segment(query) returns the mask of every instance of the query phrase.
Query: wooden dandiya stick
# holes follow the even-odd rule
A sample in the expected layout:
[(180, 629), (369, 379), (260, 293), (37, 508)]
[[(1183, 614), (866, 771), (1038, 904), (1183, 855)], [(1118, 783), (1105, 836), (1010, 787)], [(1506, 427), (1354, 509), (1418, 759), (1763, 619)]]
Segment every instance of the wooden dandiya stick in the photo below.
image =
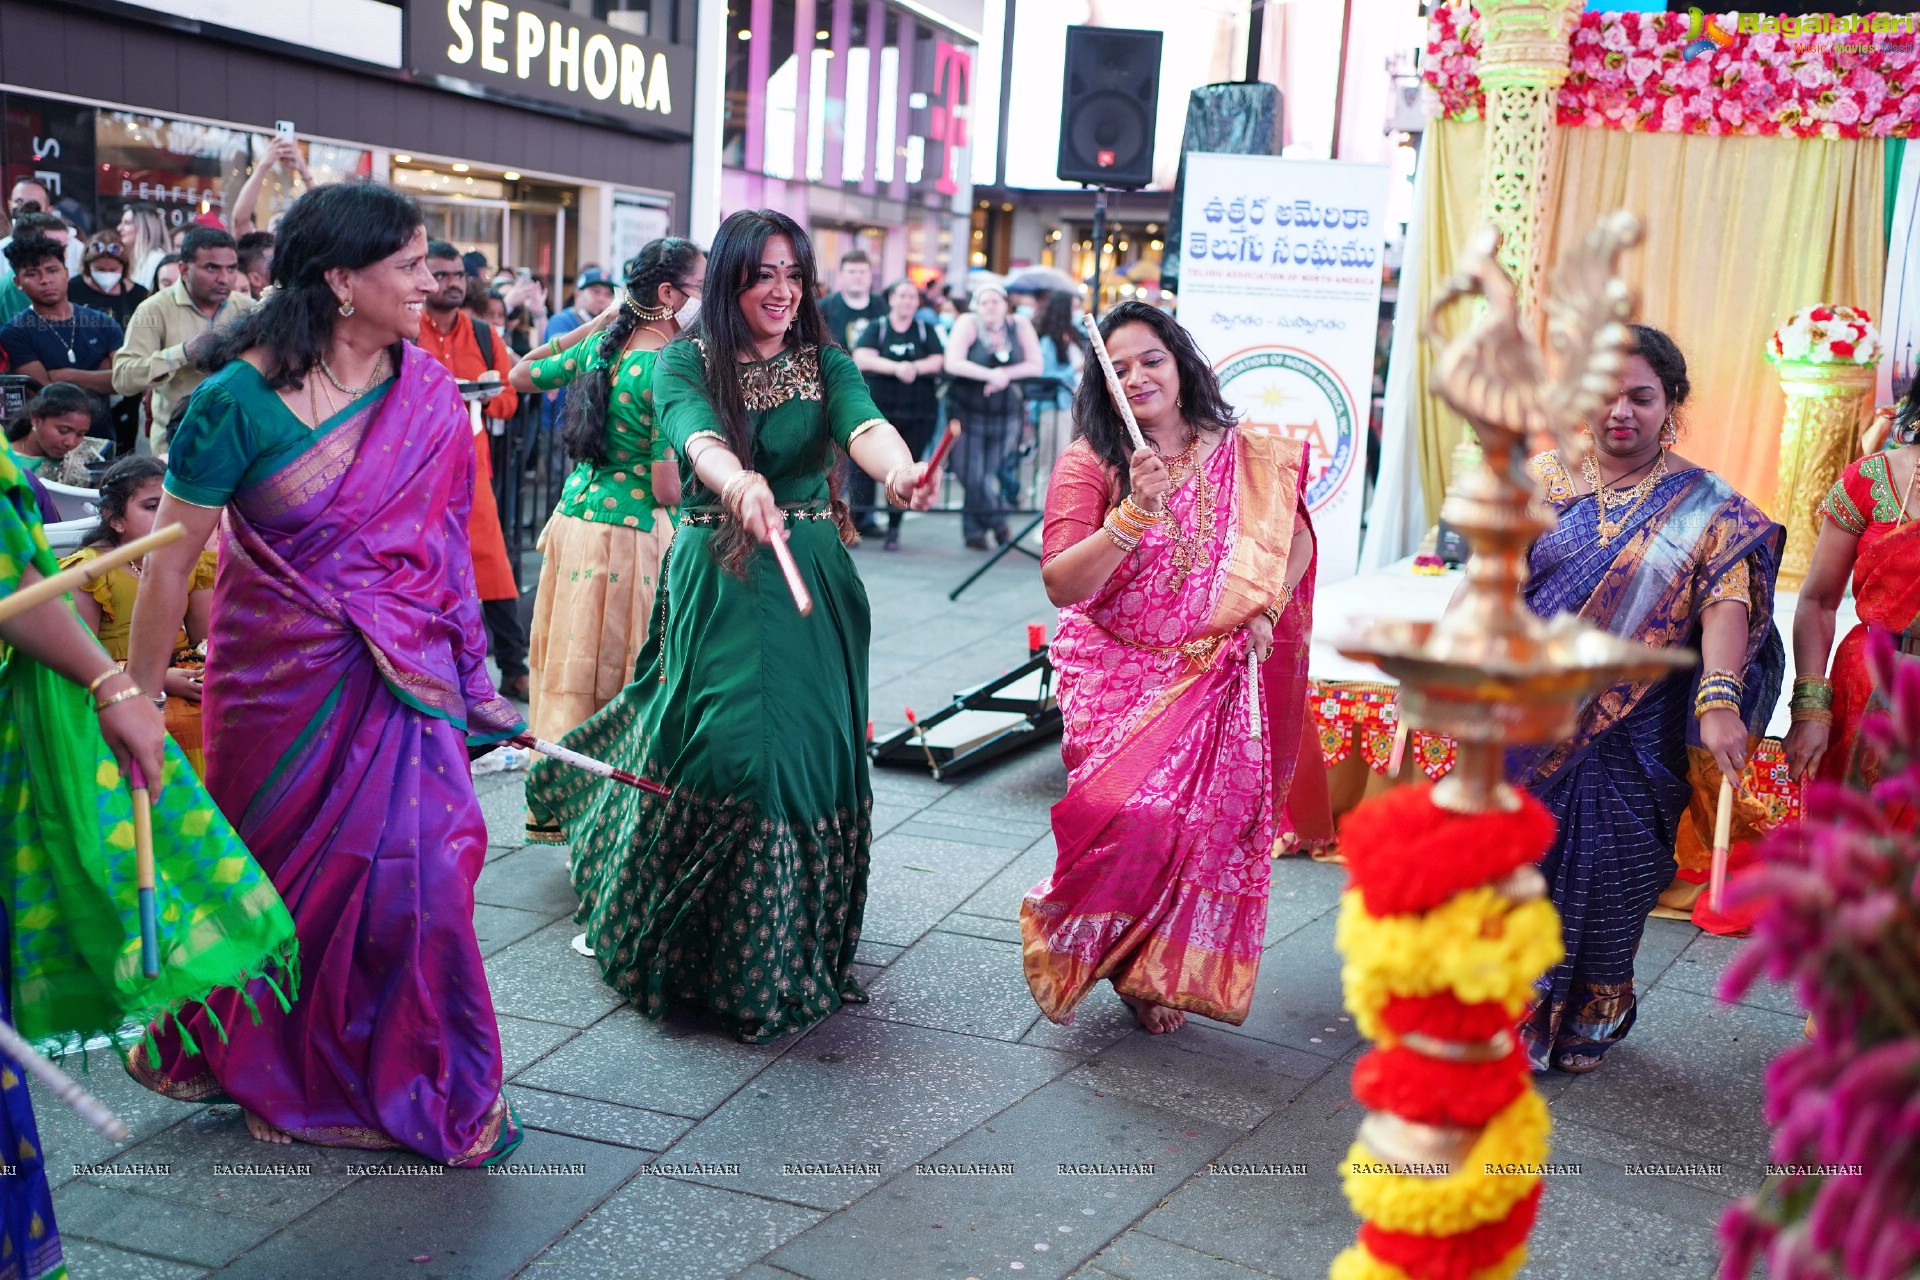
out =
[(0, 621), (4, 621), (71, 590), (83, 590), (114, 569), (140, 559), (150, 552), (178, 540), (185, 533), (183, 525), (175, 523), (146, 536), (105, 551), (85, 564), (59, 572), (20, 590), (0, 601)]
[(0, 1053), (11, 1058), (44, 1084), (62, 1102), (98, 1131), (116, 1143), (127, 1141), (129, 1134), (126, 1125), (110, 1110), (51, 1061), (37, 1052), (9, 1023), (0, 1020)]
[(784, 576), (798, 612), (803, 617), (810, 615), (813, 607), (810, 595), (802, 579), (788, 547), (784, 527), (776, 526), (769, 530), (768, 544), (773, 552)]
[(130, 759), (129, 772), (132, 792), (136, 863), (136, 877), (143, 975), (148, 978), (157, 978), (160, 972), (160, 957), (157, 933), (156, 880), (151, 813), (151, 803), (148, 782), (139, 763)]
[(938, 778), (940, 770), (937, 761), (932, 752), (925, 728), (918, 719), (911, 707), (905, 707), (904, 714), (909, 726), (915, 730), (934, 776)]
[(1256, 646), (1250, 643), (1247, 650), (1246, 659), (1250, 684), (1249, 721), (1250, 738), (1258, 742), (1262, 737), (1262, 694), (1260, 664)]
[(1708, 902), (1711, 910), (1718, 912), (1722, 910), (1722, 900), (1727, 872), (1734, 791), (1733, 779), (1723, 775), (1719, 791), (1711, 858)]
[(1126, 425), (1136, 451), (1148, 447), (1115, 370), (1099, 330), (1095, 316), (1090, 313), (1083, 319), (1090, 338), (1091, 345), (1101, 367), (1111, 395)]
[(930, 486), (960, 433), (954, 423), (949, 423), (928, 462), (927, 467), (916, 487), (916, 492)]
[(507, 739), (507, 743), (520, 746), (603, 778), (611, 779), (663, 798), (672, 796), (671, 789), (659, 783), (558, 745), (535, 737), (528, 732)]

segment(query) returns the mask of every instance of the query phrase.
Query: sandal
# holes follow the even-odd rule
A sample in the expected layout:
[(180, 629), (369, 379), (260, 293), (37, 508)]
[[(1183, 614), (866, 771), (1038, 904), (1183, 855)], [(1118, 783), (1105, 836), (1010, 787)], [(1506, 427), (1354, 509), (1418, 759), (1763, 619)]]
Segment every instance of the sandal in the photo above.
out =
[(1602, 1056), (1570, 1053), (1564, 1053), (1556, 1056), (1554, 1063), (1556, 1069), (1571, 1075), (1582, 1075), (1590, 1073), (1598, 1069), (1604, 1060)]

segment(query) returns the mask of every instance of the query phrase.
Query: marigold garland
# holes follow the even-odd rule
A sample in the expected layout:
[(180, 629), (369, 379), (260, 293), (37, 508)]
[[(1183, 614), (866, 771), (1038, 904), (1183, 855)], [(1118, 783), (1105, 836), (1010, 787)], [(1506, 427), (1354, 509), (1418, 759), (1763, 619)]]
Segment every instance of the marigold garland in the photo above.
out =
[[(1411, 1273), (1377, 1258), (1363, 1247), (1355, 1246), (1342, 1251), (1335, 1259), (1330, 1272), (1330, 1280), (1429, 1280), (1425, 1273)], [(1527, 1260), (1527, 1249), (1523, 1243), (1498, 1264), (1474, 1275), (1472, 1280), (1512, 1280)]]
[(1371, 1255), (1388, 1266), (1396, 1267), (1421, 1280), (1476, 1280), (1508, 1261), (1524, 1244), (1535, 1222), (1544, 1185), (1537, 1185), (1503, 1220), (1455, 1235), (1436, 1238), (1390, 1232), (1370, 1223), (1362, 1226), (1358, 1244)]
[(1354, 1167), (1381, 1163), (1381, 1157), (1356, 1140), (1341, 1166), (1344, 1192), (1358, 1215), (1387, 1231), (1426, 1236), (1450, 1236), (1505, 1219), (1515, 1206), (1540, 1185), (1540, 1174), (1491, 1172), (1513, 1166), (1537, 1169), (1546, 1161), (1550, 1123), (1546, 1102), (1530, 1088), (1490, 1120), (1454, 1173), (1441, 1177), (1363, 1172)]
[(1354, 885), (1359, 889), (1369, 913), (1377, 916), (1430, 911), (1461, 891), (1499, 879), (1545, 855), (1555, 834), (1552, 816), (1539, 801), (1523, 793), (1519, 811), (1465, 814), (1445, 810), (1432, 803), (1432, 785), (1399, 788), (1355, 809), (1341, 824), (1340, 842)]
[(1380, 1013), (1380, 1018), (1396, 1037), (1416, 1031), (1439, 1039), (1483, 1043), (1502, 1031), (1511, 1031), (1515, 1020), (1509, 1005), (1498, 1002), (1467, 1004), (1448, 991), (1422, 996), (1391, 995)]
[(1463, 1062), (1430, 1057), (1403, 1046), (1383, 1046), (1370, 1050), (1355, 1063), (1351, 1086), (1356, 1099), (1370, 1110), (1389, 1112), (1416, 1123), (1447, 1127), (1468, 1128), (1482, 1126), (1529, 1087), (1530, 1077), (1526, 1058), (1516, 1039), (1511, 1053), (1492, 1062)]
[(1378, 1041), (1387, 1034), (1378, 1014), (1393, 995), (1423, 996), (1449, 990), (1465, 1003), (1500, 1002), (1507, 1005), (1516, 1019), (1532, 996), (1534, 980), (1564, 957), (1559, 916), (1550, 902), (1544, 899), (1518, 905), (1488, 886), (1463, 892), (1426, 914), (1376, 917), (1367, 912), (1357, 889), (1344, 892), (1336, 930), (1336, 947), (1347, 957), (1341, 973), (1347, 1001), (1362, 1035)]

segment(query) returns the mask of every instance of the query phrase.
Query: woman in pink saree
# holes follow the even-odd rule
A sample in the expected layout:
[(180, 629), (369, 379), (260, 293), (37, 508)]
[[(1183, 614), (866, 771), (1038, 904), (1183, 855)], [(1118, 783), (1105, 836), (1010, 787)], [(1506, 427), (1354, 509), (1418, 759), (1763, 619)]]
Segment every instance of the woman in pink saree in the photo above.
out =
[(1129, 301), (1109, 310), (1100, 325), (1123, 389), (1150, 448), (1135, 451), (1103, 378), (1087, 377), (1075, 402), (1077, 437), (1054, 470), (1047, 503), (1042, 579), (1063, 614), (1051, 657), (1058, 671), (1069, 791), (1052, 810), (1058, 857), (1053, 875), (1029, 892), (1021, 908), (1025, 972), (1036, 1001), (1050, 1019), (1064, 1023), (1095, 982), (1108, 979), (1150, 1033), (1172, 1031), (1191, 1012), (1237, 1024), (1248, 1014), (1264, 938), (1270, 855), (1303, 741), (1315, 543), (1304, 504), (1304, 446), (1267, 429), (1237, 423), (1207, 362), (1184, 329), (1153, 307)]
[(210, 728), (206, 785), (292, 911), (304, 972), (291, 1010), (261, 998), (255, 1022), (236, 993), (220, 994), (154, 1032), (159, 1064), (136, 1046), (129, 1067), (145, 1085), (178, 1100), (238, 1102), (256, 1139), (370, 1149), (407, 1148), (444, 1165), (477, 1165), (503, 1158), (520, 1136), (502, 1093), (502, 1051), (473, 926), (473, 886), (483, 863), (487, 836), (472, 786), (468, 750), (519, 732), (521, 720), (490, 684), (466, 522), (476, 480), (467, 419), (450, 374), (406, 339), (418, 333), (421, 302), (431, 290), (420, 211), (403, 194), (369, 184), (331, 184), (304, 195), (282, 219), (274, 265), (277, 292), (198, 355), (215, 371), (196, 392), (174, 436), (157, 524), (183, 523), (188, 536), (152, 556), (134, 616), (130, 669), (158, 689), (196, 553), (219, 521), (221, 536), (203, 710)]

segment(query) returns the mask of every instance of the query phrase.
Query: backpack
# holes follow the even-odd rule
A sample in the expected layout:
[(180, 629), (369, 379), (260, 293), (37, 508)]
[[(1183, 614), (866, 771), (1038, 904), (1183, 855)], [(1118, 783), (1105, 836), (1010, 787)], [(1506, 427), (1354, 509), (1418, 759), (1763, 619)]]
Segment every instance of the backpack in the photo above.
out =
[(477, 345), (487, 369), (493, 369), (495, 354), (493, 326), (468, 315), (469, 321), (473, 328)]

